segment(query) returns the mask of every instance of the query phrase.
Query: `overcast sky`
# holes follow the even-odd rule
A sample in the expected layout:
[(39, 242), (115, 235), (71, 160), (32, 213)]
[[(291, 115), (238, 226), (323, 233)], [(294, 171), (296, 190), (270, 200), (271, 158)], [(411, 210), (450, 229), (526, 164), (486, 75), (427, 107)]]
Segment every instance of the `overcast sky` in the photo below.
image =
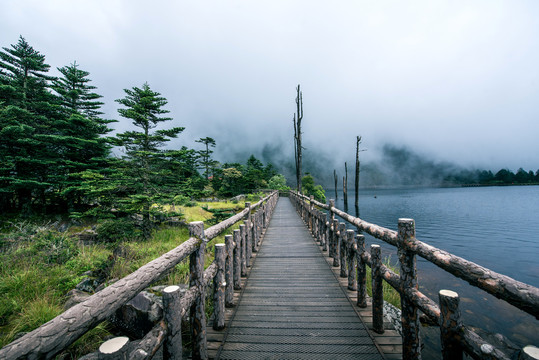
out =
[[(405, 145), (431, 158), (496, 170), (502, 167), (539, 169), (539, 1), (466, 0), (462, 1), (290, 1), (202, 1), (141, 1), (3, 0), (0, 5), (0, 45), (6, 47), (17, 42), (19, 34), (44, 55), (53, 69), (78, 61), (81, 69), (90, 71), (93, 84), (104, 97), (106, 117), (118, 119), (116, 99), (124, 96), (123, 89), (141, 85), (145, 82), (168, 99), (174, 126), (185, 126), (186, 130), (173, 145), (195, 146), (194, 139), (207, 136), (215, 137), (221, 158), (246, 146), (250, 150), (267, 143), (277, 144), (292, 156), (292, 117), (295, 110), (295, 86), (300, 83), (303, 91), (304, 105), (303, 136), (308, 150), (316, 148), (334, 155), (335, 159), (353, 158), (356, 135), (363, 135), (364, 161), (374, 160), (383, 144)], [(130, 124), (124, 120), (114, 126), (125, 130)]]

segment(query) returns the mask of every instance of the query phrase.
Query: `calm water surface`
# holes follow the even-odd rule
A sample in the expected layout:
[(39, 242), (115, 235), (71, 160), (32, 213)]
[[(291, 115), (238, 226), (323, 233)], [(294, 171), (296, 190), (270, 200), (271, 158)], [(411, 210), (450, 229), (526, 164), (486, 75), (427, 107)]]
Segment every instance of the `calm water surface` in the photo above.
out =
[[(416, 223), (416, 237), (422, 241), (525, 283), (539, 287), (539, 186), (514, 186), (508, 187), (442, 188), (386, 190), (360, 190), (359, 205), (359, 215), (364, 220), (396, 231), (398, 218), (413, 218)], [(437, 302), (439, 289), (449, 289), (458, 292), (461, 299), (461, 311), (465, 324), (482, 328), (490, 332), (503, 334), (520, 347), (529, 344), (539, 345), (539, 320), (447, 273), (418, 256), (419, 283), (421, 291)], [(366, 235), (367, 244), (380, 243), (384, 255), (397, 260), (395, 248)], [(426, 331), (426, 346), (438, 346), (436, 335)], [(348, 213), (355, 215), (354, 194), (350, 192)], [(335, 204), (339, 209), (345, 209), (341, 192)], [(327, 198), (334, 197), (334, 192), (330, 191)]]

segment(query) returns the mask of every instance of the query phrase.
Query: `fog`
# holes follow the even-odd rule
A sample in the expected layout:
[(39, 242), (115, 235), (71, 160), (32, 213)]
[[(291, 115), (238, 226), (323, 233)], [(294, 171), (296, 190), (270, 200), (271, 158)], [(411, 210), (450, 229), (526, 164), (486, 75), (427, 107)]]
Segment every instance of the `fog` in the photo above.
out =
[(110, 1), (39, 1), (19, 0), (2, 2), (0, 14), (0, 45), (6, 47), (17, 42), (20, 34), (44, 56), (53, 69), (77, 61), (81, 69), (89, 71), (97, 92), (104, 96), (106, 117), (121, 120), (114, 125), (118, 131), (130, 128), (130, 123), (118, 116), (115, 100), (124, 96), (123, 89), (148, 83), (170, 101), (167, 106), (174, 121), (170, 126), (186, 126), (186, 131), (169, 146), (201, 146), (193, 141), (207, 135), (217, 140), (216, 157), (222, 161), (244, 160), (252, 153), (272, 162), (286, 174), (293, 162), (292, 117), (295, 110), (295, 87), (301, 83), (304, 102), (303, 138), (306, 149), (304, 169), (331, 181), (334, 170), (348, 161), (350, 177), (353, 173), (356, 135), (363, 136), (362, 165), (387, 162), (387, 149), (407, 149), (432, 163), (497, 170), (501, 168), (535, 170), (539, 169), (539, 66), (539, 3), (535, 1), (333, 1)]

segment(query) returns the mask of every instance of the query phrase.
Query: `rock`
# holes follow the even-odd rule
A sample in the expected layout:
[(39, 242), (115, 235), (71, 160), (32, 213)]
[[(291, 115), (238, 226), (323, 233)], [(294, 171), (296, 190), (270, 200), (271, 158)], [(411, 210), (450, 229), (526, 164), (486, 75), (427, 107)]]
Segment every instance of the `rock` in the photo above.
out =
[(91, 293), (95, 292), (96, 287), (100, 285), (98, 281), (95, 279), (87, 277), (83, 279), (80, 283), (76, 285), (75, 289), (89, 293)]
[(155, 295), (145, 291), (144, 290), (120, 308), (115, 313), (110, 319), (111, 323), (125, 334), (135, 339), (141, 339), (148, 332), (160, 321), (163, 315), (162, 304), (162, 299)]
[(94, 245), (97, 239), (97, 232), (93, 230), (85, 230), (81, 232), (74, 235), (78, 236), (79, 242), (83, 245)]
[(64, 310), (66, 310), (74, 306), (75, 305), (84, 301), (89, 297), (91, 296), (91, 295), (83, 291), (75, 289), (70, 290), (67, 295), (67, 300), (64, 305)]

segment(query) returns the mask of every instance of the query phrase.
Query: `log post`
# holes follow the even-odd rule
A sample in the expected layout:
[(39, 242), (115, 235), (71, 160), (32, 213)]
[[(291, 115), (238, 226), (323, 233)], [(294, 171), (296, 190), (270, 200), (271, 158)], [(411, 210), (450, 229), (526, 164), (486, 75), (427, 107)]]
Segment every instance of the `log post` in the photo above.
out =
[(309, 224), (308, 224), (310, 231), (311, 229), (311, 234), (314, 230), (314, 223), (313, 225), (314, 219), (313, 220), (314, 214), (314, 205), (313, 200), (314, 202), (314, 196), (312, 195), (310, 196), (309, 211), (309, 219), (308, 217)]
[(240, 246), (241, 268), (241, 276), (244, 277), (246, 276), (247, 264), (246, 254), (247, 250), (246, 243), (247, 233), (245, 224), (241, 224), (240, 227)]
[(252, 238), (251, 233), (249, 230), (249, 225), (251, 222), (251, 203), (247, 202), (245, 204), (245, 208), (250, 210), (249, 211), (246, 216), (244, 222), (246, 229), (245, 236), (247, 237), (247, 241), (245, 247), (247, 250), (247, 264), (246, 262), (247, 267), (251, 267), (251, 257), (253, 254), (253, 236)]
[(342, 222), (339, 227), (339, 246), (340, 258), (339, 256), (340, 264), (340, 277), (342, 278), (346, 278), (347, 276), (347, 265), (346, 267), (347, 252), (346, 241), (347, 243), (346, 230), (346, 223)]
[(234, 252), (233, 267), (233, 274), (234, 290), (241, 290), (241, 277), (240, 279), (241, 271), (241, 249), (240, 230), (234, 230), (233, 233)]
[(357, 305), (362, 308), (367, 308), (367, 291), (366, 280), (367, 276), (365, 260), (364, 262), (363, 258), (365, 251), (365, 239), (364, 235), (358, 234), (355, 239), (356, 248), (357, 276)]
[(214, 278), (213, 284), (214, 292), (213, 296), (214, 306), (214, 315), (213, 330), (222, 330), (225, 326), (225, 288), (226, 284), (224, 271), (225, 273), (225, 244), (215, 244), (215, 261), (217, 265), (217, 272)]
[(190, 235), (202, 240), (200, 246), (194, 252), (190, 254), (190, 266), (189, 287), (196, 287), (200, 289), (200, 294), (195, 300), (190, 309), (191, 335), (193, 349), (192, 354), (193, 359), (208, 359), (207, 351), (206, 330), (205, 305), (205, 296), (206, 292), (204, 282), (204, 259), (206, 243), (204, 236), (204, 223), (201, 221), (189, 223), (189, 227)]
[(383, 282), (381, 274), (381, 267), (382, 263), (381, 256), (381, 249), (379, 245), (371, 245), (371, 253), (372, 269), (371, 273), (372, 281), (372, 305), (373, 327), (373, 331), (380, 334), (384, 333), (383, 320)]
[(322, 229), (323, 235), (323, 249), (321, 249), (325, 252), (328, 251), (328, 247), (329, 229), (329, 223), (328, 214), (323, 214), (322, 220), (323, 222)]
[[(406, 249), (406, 243), (415, 238), (415, 221), (412, 219), (405, 219), (401, 218), (398, 222), (398, 254), (400, 265), (400, 280), (404, 290), (409, 289), (418, 289), (415, 253)], [(417, 309), (409, 299), (405, 296), (401, 296), (401, 314), (403, 346), (403, 359), (421, 359), (419, 326), (420, 324)]]
[(333, 256), (333, 267), (339, 267), (339, 223), (337, 219), (333, 219), (333, 230), (334, 228), (333, 235), (333, 251), (334, 249)]
[(463, 360), (463, 351), (459, 341), (460, 336), (459, 333), (462, 323), (460, 316), (459, 301), (459, 297), (456, 292), (448, 290), (439, 290), (440, 318), (440, 331), (442, 351), (442, 358), (445, 360)]
[(98, 359), (109, 360), (127, 360), (128, 355), (129, 341), (128, 337), (122, 336), (113, 338), (105, 342), (99, 347), (98, 352)]
[(348, 277), (348, 290), (357, 290), (356, 280), (355, 259), (354, 239), (355, 231), (350, 229), (346, 231), (347, 239), (346, 243), (347, 251)]
[(167, 331), (164, 345), (163, 346), (163, 360), (182, 360), (182, 348), (181, 325), (182, 320), (180, 304), (181, 298), (180, 286), (167, 286), (163, 291), (163, 304), (164, 318), (167, 327)]
[(234, 244), (232, 235), (225, 235), (226, 253), (227, 251), (225, 270), (225, 280), (226, 284), (225, 291), (225, 307), (233, 307), (234, 305), (233, 301), (234, 295), (234, 288), (233, 271), (234, 261), (233, 257), (234, 251)]
[(328, 253), (329, 257), (334, 257), (333, 244), (334, 231), (336, 231), (333, 227), (333, 220), (335, 219), (335, 215), (332, 209), (335, 205), (335, 200), (331, 199), (329, 201), (329, 209), (328, 230), (328, 236), (326, 240), (328, 244)]
[(531, 345), (529, 345), (524, 347), (521, 351), (519, 355), (519, 360), (535, 360), (539, 359), (539, 348), (535, 346)]

